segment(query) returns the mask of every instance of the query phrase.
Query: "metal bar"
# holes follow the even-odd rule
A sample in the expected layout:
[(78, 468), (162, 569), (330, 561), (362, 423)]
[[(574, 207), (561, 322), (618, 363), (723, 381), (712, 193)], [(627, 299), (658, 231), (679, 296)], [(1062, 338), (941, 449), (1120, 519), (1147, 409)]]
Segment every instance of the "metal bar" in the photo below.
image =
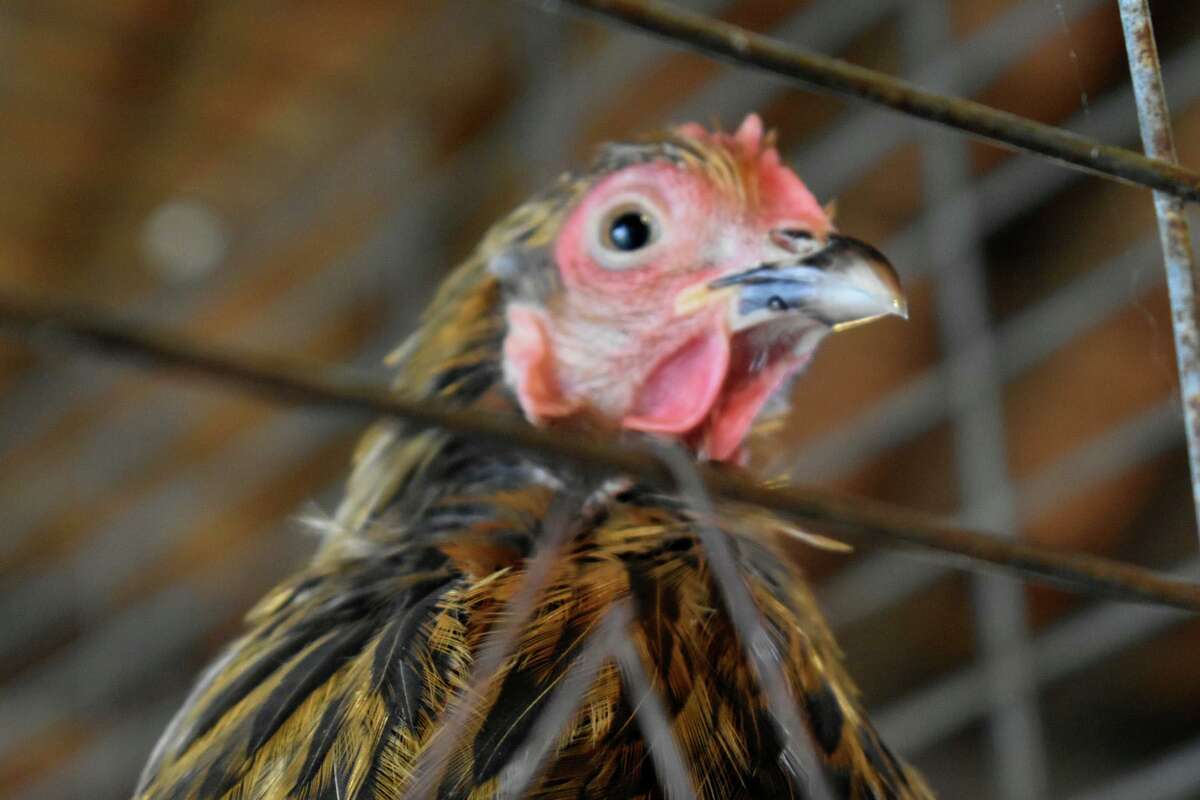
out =
[[(879, 24), (903, 4), (904, 0), (860, 0), (848, 2), (811, 2), (770, 31), (773, 37), (819, 52), (837, 53), (851, 45), (855, 38)], [(764, 107), (788, 84), (782, 80), (768, 80), (774, 76), (748, 75), (738, 70), (726, 70), (677, 106), (663, 110), (665, 120), (667, 115), (676, 120), (706, 120), (718, 114)], [(700, 10), (689, 4), (693, 11)]]
[(490, 632), (475, 658), (468, 684), (446, 707), (435, 722), (438, 733), (420, 752), (413, 765), (406, 795), (411, 800), (432, 800), (438, 796), (448, 760), (462, 743), (461, 734), (478, 715), (504, 665), (514, 654), (526, 624), (534, 613), (537, 600), (550, 579), (564, 546), (578, 529), (571, 517), (581, 509), (581, 499), (568, 491), (555, 498), (543, 522), (541, 540), (531, 558), (526, 561), (525, 574), (516, 593), (499, 618), (500, 622)]
[[(807, 445), (787, 473), (798, 479), (843, 472), (884, 450), (927, 430), (947, 413), (938, 370), (929, 370), (827, 435)], [(1040, 317), (1045, 331), (1069, 332), (1098, 319), (1126, 294), (1121, 289), (1126, 281), (1145, 286), (1147, 276), (1140, 268), (1158, 248), (1147, 240), (1075, 282), (1106, 302), (1104, 307), (1072, 302), (1070, 286), (1054, 295), (1061, 312), (1053, 313), (1043, 302), (1005, 325), (1001, 337), (1002, 367), (1009, 376), (1029, 366), (1052, 350), (1044, 345), (1050, 340), (1036, 332), (1033, 326), (1017, 326), (1015, 319)], [(1007, 223), (1032, 204), (1043, 201), (1069, 184), (1072, 173), (1043, 169), (1038, 162), (1013, 159), (927, 214), (949, 213), (956, 206), (973, 203), (981, 212), (980, 233), (985, 236)], [(1128, 91), (1112, 92), (1093, 105), (1090, 114), (1070, 120), (1074, 127), (1111, 138), (1125, 138), (1136, 133), (1134, 120), (1122, 109), (1133, 99)], [(905, 265), (907, 278), (926, 274), (928, 265), (921, 258), (923, 216), (883, 245), (894, 261)], [(1167, 62), (1167, 73), (1177, 77), (1173, 102), (1188, 105), (1200, 96), (1200, 82), (1185, 79), (1200, 70), (1200, 44), (1193, 44)], [(1005, 341), (1009, 331), (1024, 343)], [(1105, 285), (1098, 285), (1099, 273), (1106, 273)], [(857, 155), (849, 152), (847, 159), (853, 160)], [(1120, 275), (1123, 263), (1127, 277)], [(1065, 344), (1066, 337), (1053, 340)]]
[(696, 519), (696, 530), (705, 553), (707, 563), (747, 659), (754, 667), (756, 677), (770, 713), (779, 729), (786, 771), (792, 787), (803, 797), (813, 800), (832, 800), (833, 793), (810, 728), (801, 721), (796, 698), (792, 693), (782, 667), (783, 658), (776, 643), (771, 639), (761, 614), (742, 575), (727, 535), (716, 527), (716, 514), (694, 461), (679, 446), (664, 446), (658, 449), (664, 463), (670, 468), (679, 491), (686, 499)]
[[(402, 418), (415, 428), (435, 427), (512, 448), (541, 453), (588, 466), (612, 469), (659, 486), (674, 486), (673, 476), (656, 455), (587, 437), (570, 437), (530, 426), (521, 419), (469, 410), (448, 410), (437, 404), (398, 397), (392, 390), (316, 364), (269, 356), (237, 356), (169, 334), (149, 330), (101, 313), (41, 305), (0, 295), (0, 325), (28, 337), (53, 339), (107, 355), (197, 375), (254, 390), (286, 404), (318, 406), (331, 410)], [(1024, 577), (1118, 599), (1200, 610), (1200, 586), (1161, 578), (1149, 570), (1083, 554), (1058, 552), (1024, 543), (1006, 541), (951, 525), (935, 516), (861, 497), (849, 497), (821, 489), (768, 486), (739, 471), (704, 467), (700, 470), (709, 491), (726, 499), (763, 506), (836, 536), (962, 557), (961, 565), (986, 563)]]
[[(1200, 336), (1197, 329), (1197, 268), (1191, 248), (1191, 237), (1183, 201), (1161, 191), (1153, 194), (1165, 264), (1171, 304), (1176, 356), (1180, 378), (1180, 388), (1186, 426), (1195, 511), (1200, 523)], [(1150, 157), (1173, 163), (1177, 160), (1171, 124), (1149, 9), (1146, 0), (1118, 0), (1144, 149)]]
[[(1092, 484), (1118, 476), (1131, 467), (1160, 455), (1178, 444), (1181, 428), (1176, 399), (1172, 397), (1167, 401), (1126, 421), (1119, 426), (1077, 448), (1021, 482), (1016, 496), (1020, 522), (1033, 520)], [(891, 553), (874, 553), (829, 579), (821, 588), (820, 597), (829, 622), (835, 628), (852, 625), (877, 613), (946, 576), (948, 570), (935, 563), (903, 563), (900, 557)]]
[(628, 685), (630, 704), (655, 768), (660, 786), (668, 800), (694, 800), (697, 796), (685, 758), (673, 733), (668, 713), (653, 685), (641, 657), (631, 638), (627, 636), (618, 638), (615, 643), (614, 656)]
[[(1037, 685), (1043, 685), (1065, 677), (1084, 667), (1166, 631), (1190, 618), (1168, 610), (1123, 606), (1102, 606), (1079, 614), (1053, 627), (1034, 640), (1032, 657)], [(874, 718), (884, 738), (906, 753), (915, 754), (961, 729), (988, 711), (994, 699), (986, 690), (986, 681), (982, 666), (973, 666), (888, 705), (875, 714)], [(1192, 558), (1172, 572), (1182, 578), (1194, 580), (1200, 576), (1200, 559)]]
[[(1027, 0), (963, 40), (918, 55), (922, 59), (908, 80), (929, 90), (969, 97), (984, 89), (999, 76), (1036, 50), (1060, 22), (1046, 6), (1045, 0)], [(814, 143), (788, 153), (799, 174), (819, 197), (836, 197), (862, 178), (890, 152), (927, 128), (917, 120), (902, 119), (884, 109), (856, 107), (827, 128)], [(1079, 17), (1108, 0), (1060, 0), (1064, 20)]]
[[(950, 364), (945, 387), (953, 413), (955, 463), (960, 499), (969, 522), (1014, 538), (1017, 532), (1017, 507), (1008, 472), (998, 360), (989, 320), (985, 268), (977, 247), (978, 208), (972, 203), (951, 207), (942, 205), (971, 182), (968, 142), (930, 128), (920, 139), (922, 180), (927, 204), (951, 212), (929, 215), (924, 245), (937, 278), (934, 288), (941, 343)], [(1044, 736), (1031, 677), (1024, 586), (993, 575), (977, 575), (971, 580), (976, 632), (989, 691), (995, 700), (1008, 697), (1009, 702), (993, 702), (990, 722), (993, 784), (1006, 800), (1037, 800), (1049, 795)], [(944, 45), (952, 37), (945, 0), (920, 0), (910, 6), (904, 18), (904, 42), (913, 60)], [(954, 77), (962, 71), (958, 63), (945, 63), (947, 76), (943, 79), (952, 92), (961, 90)]]
[(503, 769), (499, 777), (498, 797), (502, 800), (515, 800), (526, 796), (527, 790), (539, 776), (551, 747), (563, 735), (571, 718), (583, 702), (606, 660), (610, 659), (619, 646), (619, 640), (627, 636), (633, 617), (631, 601), (626, 597), (616, 602), (587, 637), (586, 642), (557, 683), (542, 712), (532, 726), (526, 742)]
[(579, 8), (721, 59), (801, 81), (817, 89), (881, 105), (910, 116), (941, 124), (1003, 147), (1044, 156), (1072, 168), (1154, 188), (1188, 200), (1200, 200), (1200, 175), (1177, 165), (1153, 159), (965, 99), (951, 98), (921, 89), (894, 77), (787, 45), (769, 37), (656, 0), (561, 0), (560, 5)]

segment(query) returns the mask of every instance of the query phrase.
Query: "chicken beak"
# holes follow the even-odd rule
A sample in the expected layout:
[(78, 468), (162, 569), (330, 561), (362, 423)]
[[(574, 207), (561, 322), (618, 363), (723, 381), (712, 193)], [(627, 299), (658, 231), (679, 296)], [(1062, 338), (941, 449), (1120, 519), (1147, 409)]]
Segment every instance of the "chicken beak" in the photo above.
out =
[(773, 320), (800, 314), (838, 332), (889, 315), (907, 318), (907, 306), (896, 272), (885, 256), (872, 246), (853, 238), (832, 234), (821, 249), (790, 259), (768, 263), (724, 277), (687, 291), (679, 299), (679, 306), (695, 306), (707, 303), (719, 296), (734, 295), (731, 311), (731, 330), (736, 332)]

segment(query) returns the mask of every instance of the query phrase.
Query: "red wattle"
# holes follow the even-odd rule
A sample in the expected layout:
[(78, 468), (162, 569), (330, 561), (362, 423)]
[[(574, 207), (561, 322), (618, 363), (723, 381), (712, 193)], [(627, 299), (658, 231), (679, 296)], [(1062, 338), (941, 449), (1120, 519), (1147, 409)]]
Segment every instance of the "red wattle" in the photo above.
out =
[(735, 377), (727, 387), (719, 402), (712, 410), (711, 419), (703, 438), (704, 450), (708, 458), (715, 461), (729, 461), (734, 459), (761, 409), (766, 402), (787, 379), (806, 363), (807, 358), (784, 357), (770, 364), (760, 371), (748, 376)]
[(698, 426), (705, 418), (715, 402), (725, 380), (730, 358), (729, 341), (724, 331), (715, 329), (696, 336), (657, 364), (648, 378), (637, 391), (630, 413), (623, 420), (624, 426), (631, 429), (660, 433), (682, 434)]

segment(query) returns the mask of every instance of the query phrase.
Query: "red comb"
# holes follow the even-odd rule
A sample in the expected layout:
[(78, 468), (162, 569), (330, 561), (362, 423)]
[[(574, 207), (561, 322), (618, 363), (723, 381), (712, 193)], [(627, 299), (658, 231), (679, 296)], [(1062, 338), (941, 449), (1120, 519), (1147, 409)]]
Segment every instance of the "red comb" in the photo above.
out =
[(771, 135), (765, 130), (761, 117), (755, 113), (749, 113), (733, 134), (717, 131), (710, 131), (697, 123), (685, 123), (676, 128), (676, 134), (711, 144), (719, 145), (738, 155), (742, 161), (758, 170), (760, 198), (764, 211), (810, 224), (818, 232), (822, 233), (832, 227), (831, 222), (816, 199), (792, 169), (784, 165)]

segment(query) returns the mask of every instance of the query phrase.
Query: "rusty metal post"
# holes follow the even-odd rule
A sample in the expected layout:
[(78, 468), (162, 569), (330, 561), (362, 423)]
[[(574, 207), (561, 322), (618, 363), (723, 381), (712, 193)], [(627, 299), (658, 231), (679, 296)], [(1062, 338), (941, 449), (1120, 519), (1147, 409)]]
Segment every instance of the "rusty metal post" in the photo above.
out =
[[(1190, 233), (1183, 199), (1155, 190), (1154, 199), (1169, 289), (1176, 352), (1192, 482), (1194, 503), (1200, 523), (1200, 337), (1197, 332), (1196, 264), (1192, 251)], [(1176, 163), (1176, 153), (1155, 38), (1147, 0), (1118, 0), (1144, 149), (1148, 157)]]

